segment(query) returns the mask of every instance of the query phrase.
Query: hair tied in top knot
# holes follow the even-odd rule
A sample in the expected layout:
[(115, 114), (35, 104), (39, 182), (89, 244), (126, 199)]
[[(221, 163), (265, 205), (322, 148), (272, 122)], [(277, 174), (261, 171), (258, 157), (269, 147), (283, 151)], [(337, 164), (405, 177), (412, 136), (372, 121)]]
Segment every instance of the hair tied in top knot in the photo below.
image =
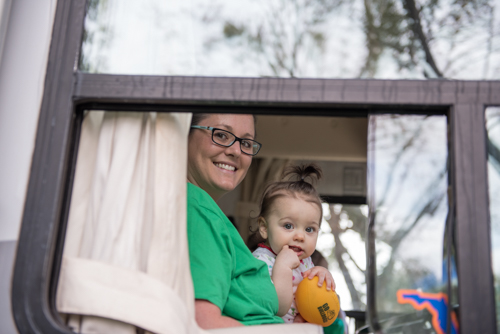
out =
[(284, 171), (282, 175), (281, 181), (273, 182), (267, 185), (263, 193), (260, 203), (261, 203), (259, 217), (265, 217), (270, 213), (274, 201), (284, 196), (294, 195), (299, 195), (307, 197), (307, 201), (317, 204), (322, 216), (322, 202), (316, 189), (313, 184), (321, 178), (322, 174), (321, 168), (313, 164), (308, 164), (306, 165), (296, 165), (288, 166)]
[(295, 182), (303, 182), (308, 183), (312, 185), (321, 178), (322, 174), (321, 168), (314, 164), (308, 164), (304, 165), (296, 165), (288, 166), (284, 171), (282, 175), (282, 181)]

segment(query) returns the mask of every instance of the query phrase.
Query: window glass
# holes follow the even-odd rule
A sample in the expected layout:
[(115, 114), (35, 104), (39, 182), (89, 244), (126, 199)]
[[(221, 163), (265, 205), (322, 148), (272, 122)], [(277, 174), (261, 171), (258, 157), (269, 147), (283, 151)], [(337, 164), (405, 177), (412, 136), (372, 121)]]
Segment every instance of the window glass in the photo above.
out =
[[(447, 155), (447, 120), (445, 116), (397, 115), (370, 116), (369, 127), (369, 137), (368, 174), (370, 213), (375, 215), (376, 281), (376, 305), (380, 322), (383, 329), (393, 329), (403, 326), (411, 333), (448, 332), (438, 326), (446, 326), (448, 299), (448, 268), (445, 260), (448, 249), (446, 241), (446, 226), (448, 210), (447, 188), (448, 184)], [(453, 266), (449, 267), (452, 279), (456, 282), (456, 272)], [(452, 315), (453, 327), (458, 325), (456, 315)], [(440, 320), (435, 322), (432, 315), (438, 315)]]
[(492, 257), (492, 261), (494, 277), (497, 325), (498, 334), (500, 332), (500, 107), (490, 107), (486, 109), (486, 125), (488, 136), (487, 135), (488, 161), (489, 203), (490, 212), (491, 230)]
[(365, 240), (365, 235), (368, 212), (368, 205), (341, 204), (324, 204), (323, 206), (324, 219), (321, 226), (317, 244), (317, 249), (325, 258), (328, 262), (328, 266), (336, 282), (336, 291), (339, 295), (341, 300), (341, 305), (344, 310), (355, 310), (364, 311), (366, 308), (366, 295), (365, 272), (366, 265)]
[(449, 0), (426, 0), (408, 1), (386, 0), (365, 1), (325, 0), (192, 0), (188, 1), (174, 0), (90, 0), (86, 19), (79, 70), (96, 73), (207, 76), (341, 78), (432, 78), (440, 76), (457, 79), (490, 79), (500, 77), (500, 32), (498, 3), (492, 0), (466, 2)]

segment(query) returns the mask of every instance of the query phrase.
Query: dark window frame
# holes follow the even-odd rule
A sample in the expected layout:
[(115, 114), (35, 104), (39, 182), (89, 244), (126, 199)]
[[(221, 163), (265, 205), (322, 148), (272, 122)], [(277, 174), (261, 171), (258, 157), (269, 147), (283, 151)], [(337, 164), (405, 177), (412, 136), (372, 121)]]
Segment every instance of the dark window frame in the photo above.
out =
[[(227, 112), (264, 114), (358, 116), (371, 113), (393, 111), (398, 113), (447, 114), (450, 122), (450, 174), (458, 250), (458, 264), (460, 315), (460, 329), (462, 333), (496, 333), (496, 326), (489, 217), (485, 118), (484, 111), (487, 106), (500, 104), (500, 81), (396, 80), (338, 80), (263, 78), (181, 77), (89, 74), (76, 71), (82, 37), (86, 0), (59, 0), (57, 5), (35, 145), (15, 265), (11, 299), (15, 321), (20, 333), (71, 333), (58, 318), (54, 300), (70, 197), (82, 112), (86, 108), (102, 108), (108, 110), (135, 110)], [(376, 314), (367, 314), (376, 329)]]

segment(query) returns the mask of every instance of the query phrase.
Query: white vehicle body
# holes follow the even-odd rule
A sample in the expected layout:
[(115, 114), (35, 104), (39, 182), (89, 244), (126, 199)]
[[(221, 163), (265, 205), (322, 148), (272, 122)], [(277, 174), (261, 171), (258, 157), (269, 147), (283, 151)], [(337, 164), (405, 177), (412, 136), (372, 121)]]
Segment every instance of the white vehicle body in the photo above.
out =
[[(263, 127), (259, 136), (273, 138), (276, 126), (306, 126), (286, 118), (287, 115), (337, 117), (328, 126), (333, 129), (348, 126), (353, 137), (347, 139), (340, 154), (340, 147), (319, 153), (306, 145), (287, 152), (285, 145), (274, 147), (267, 157), (299, 158), (337, 161), (338, 165), (359, 164), (364, 166), (354, 174), (345, 174), (344, 170), (332, 168), (331, 177), (345, 182), (349, 177), (355, 186), (350, 194), (339, 191), (339, 195), (363, 195), (370, 205), (366, 255), (367, 269), (367, 317), (373, 331), (380, 332), (375, 303), (376, 251), (373, 229), (376, 204), (370, 202), (370, 180), (366, 180), (366, 162), (372, 161), (365, 145), (369, 122), (381, 114), (392, 114), (398, 108), (408, 115), (440, 115), (447, 121), (443, 137), (446, 141), (450, 176), (447, 182), (450, 217), (445, 224), (457, 225), (458, 263), (458, 276), (463, 285), (455, 286), (460, 302), (460, 323), (464, 333), (474, 333), (474, 326), (491, 334), (496, 333), (494, 290), (492, 283), (490, 225), (487, 188), (485, 122), (484, 109), (489, 106), (500, 106), (500, 81), (402, 80), (341, 80), (254, 78), (229, 78), (96, 75), (79, 71), (71, 45), (81, 44), (64, 38), (81, 32), (83, 28), (72, 23), (75, 17), (83, 20), (84, 0), (0, 0), (0, 332), (7, 334), (50, 331), (69, 332), (58, 321), (46, 292), (52, 288), (51, 273), (59, 268), (61, 247), (52, 229), (46, 241), (35, 240), (27, 231), (31, 226), (34, 235), (45, 233), (44, 227), (59, 230), (68, 220), (47, 221), (36, 216), (41, 211), (52, 217), (66, 216), (69, 205), (63, 194), (73, 177), (75, 153), (70, 149), (79, 147), (71, 141), (82, 121), (73, 127), (78, 108), (137, 111), (130, 104), (140, 105), (139, 111), (150, 111), (159, 106), (167, 110), (172, 105), (188, 112), (214, 111), (219, 107), (230, 111), (243, 106), (251, 113), (264, 114), (271, 126)], [(307, 129), (311, 141), (341, 142), (332, 130), (332, 137), (325, 138), (326, 131), (315, 133), (323, 121), (318, 117)], [(245, 328), (241, 332), (282, 333), (290, 331), (279, 327)], [(26, 274), (33, 258), (33, 271), (40, 279), (34, 283)], [(168, 97), (154, 89), (162, 85), (171, 88), (172, 95)], [(295, 331), (322, 332), (318, 327), (305, 325)], [(265, 96), (254, 93), (254, 84), (271, 93)], [(41, 208), (39, 199), (45, 196), (51, 207)], [(56, 100), (69, 105), (68, 110), (60, 111)], [(230, 200), (221, 204), (227, 206), (230, 213), (236, 202)], [(47, 188), (47, 184), (57, 184), (59, 193)], [(358, 123), (351, 122), (355, 113), (364, 120)], [(440, 264), (446, 260), (443, 253), (435, 262)], [(291, 138), (295, 133), (283, 131), (281, 135)], [(473, 281), (478, 287), (477, 291), (468, 290)], [(53, 151), (58, 158), (53, 161), (48, 158)], [(72, 86), (60, 78), (64, 76), (71, 81)], [(331, 186), (340, 187), (336, 179)], [(107, 89), (115, 83), (116, 90)], [(350, 140), (362, 138), (361, 143)], [(60, 32), (52, 28), (58, 24)], [(219, 333), (233, 333), (231, 329)], [(133, 91), (128, 97), (124, 91)], [(451, 291), (451, 278), (447, 279)]]
[(36, 135), (37, 126), (42, 98), (52, 29), (57, 1), (23, 1), (1, 0), (0, 5), (0, 137), (1, 171), (0, 182), (2, 186), (0, 192), (0, 261), (1, 265), (0, 292), (0, 320), (2, 333), (17, 333), (11, 313), (10, 292), (13, 264), (19, 231), (21, 223)]

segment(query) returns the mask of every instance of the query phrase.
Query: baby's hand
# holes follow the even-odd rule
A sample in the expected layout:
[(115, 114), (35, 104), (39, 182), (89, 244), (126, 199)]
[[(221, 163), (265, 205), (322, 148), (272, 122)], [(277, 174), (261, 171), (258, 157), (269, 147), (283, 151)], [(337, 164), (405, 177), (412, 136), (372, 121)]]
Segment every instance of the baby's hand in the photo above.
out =
[(307, 276), (308, 279), (312, 279), (314, 276), (318, 276), (318, 286), (322, 286), (324, 281), (326, 281), (326, 286), (327, 290), (335, 290), (336, 286), (333, 277), (330, 272), (325, 268), (320, 266), (316, 266), (304, 272), (303, 274), (304, 280)]
[(306, 323), (305, 319), (299, 314), (298, 313), (294, 320), (294, 323)]
[(295, 269), (296, 268), (300, 265), (300, 261), (298, 257), (294, 251), (290, 249), (289, 249), (288, 245), (284, 245), (282, 249), (277, 256), (276, 260), (276, 264), (280, 263), (282, 265), (287, 267), (291, 269)]

